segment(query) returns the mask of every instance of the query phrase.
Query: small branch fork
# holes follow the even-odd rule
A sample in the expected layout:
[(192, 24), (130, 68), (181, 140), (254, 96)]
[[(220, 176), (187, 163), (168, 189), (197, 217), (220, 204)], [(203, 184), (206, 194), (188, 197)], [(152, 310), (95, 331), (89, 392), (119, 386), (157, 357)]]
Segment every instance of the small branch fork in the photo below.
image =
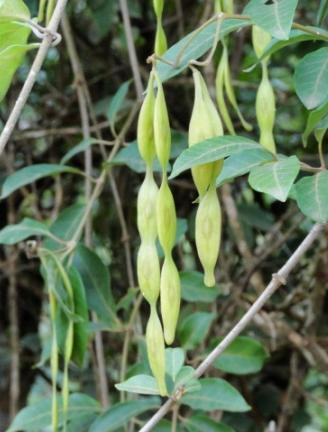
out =
[[(285, 285), (288, 277), (291, 272), (300, 261), (303, 256), (313, 244), (327, 226), (326, 224), (316, 224), (280, 270), (273, 275), (270, 283), (241, 319), (215, 348), (204, 360), (195, 371), (195, 377), (199, 378), (211, 367), (213, 363), (236, 338), (247, 326), (281, 285)], [(173, 396), (168, 399), (145, 425), (141, 428), (139, 432), (150, 432), (154, 427), (171, 409), (180, 399), (184, 393), (183, 387), (179, 387)]]
[(54, 35), (56, 35), (59, 24), (62, 17), (68, 0), (58, 0), (51, 19), (48, 26), (44, 31), (44, 35), (41, 43), (31, 68), (23, 87), (11, 113), (0, 136), (0, 156), (7, 144), (30, 94), (37, 78), (37, 76), (40, 71), (48, 51), (54, 42)]

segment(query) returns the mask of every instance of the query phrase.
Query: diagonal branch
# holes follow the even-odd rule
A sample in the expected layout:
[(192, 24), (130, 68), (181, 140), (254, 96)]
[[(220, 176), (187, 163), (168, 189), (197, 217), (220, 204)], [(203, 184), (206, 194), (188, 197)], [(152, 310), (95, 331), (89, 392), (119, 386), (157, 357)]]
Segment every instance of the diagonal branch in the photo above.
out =
[[(272, 276), (272, 280), (262, 293), (242, 318), (216, 347), (204, 360), (196, 370), (194, 375), (198, 378), (202, 376), (211, 366), (213, 363), (236, 338), (247, 326), (270, 298), (281, 285), (285, 284), (288, 277), (291, 272), (300, 261), (303, 256), (323, 231), (326, 225), (322, 224), (316, 224), (280, 270)], [(183, 386), (176, 390), (175, 394), (168, 399), (147, 423), (141, 428), (139, 432), (150, 432), (154, 427), (170, 410), (181, 397), (184, 391)]]
[(41, 69), (47, 53), (53, 42), (53, 36), (57, 31), (58, 27), (66, 6), (68, 0), (58, 0), (57, 4), (46, 31), (45, 36), (39, 48), (27, 78), (11, 112), (3, 130), (0, 136), (0, 155), (1, 155), (13, 131), (31, 92), (37, 78), (37, 76)]

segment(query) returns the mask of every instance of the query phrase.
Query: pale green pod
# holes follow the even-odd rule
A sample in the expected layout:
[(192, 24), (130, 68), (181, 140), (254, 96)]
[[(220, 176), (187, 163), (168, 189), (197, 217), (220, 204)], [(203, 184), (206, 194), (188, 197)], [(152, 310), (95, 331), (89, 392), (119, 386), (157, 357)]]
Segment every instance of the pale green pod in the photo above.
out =
[(159, 259), (155, 242), (149, 242), (142, 242), (138, 251), (137, 262), (137, 271), (139, 287), (143, 295), (150, 304), (155, 304), (158, 298), (160, 290), (160, 266)]
[(162, 56), (167, 50), (167, 39), (161, 22), (158, 20), (155, 38), (155, 54), (159, 56)]
[(138, 119), (137, 132), (137, 136), (138, 148), (142, 158), (148, 166), (152, 163), (155, 156), (154, 134), (153, 127), (155, 97), (154, 92), (154, 81), (153, 74), (151, 73), (147, 88), (147, 93), (141, 107)]
[(166, 176), (164, 176), (163, 180), (158, 193), (157, 200), (156, 210), (157, 228), (159, 240), (165, 254), (166, 255), (170, 254), (175, 242), (176, 234), (176, 213), (174, 199), (171, 191), (168, 185)]
[(275, 97), (273, 89), (269, 79), (268, 74), (267, 68), (265, 64), (263, 64), (263, 70), (262, 79), (257, 93), (256, 100), (256, 114), (259, 127), (260, 131), (260, 142), (264, 147), (270, 151), (275, 154), (276, 152), (276, 148), (273, 135), (273, 129), (275, 121), (275, 113), (276, 109), (275, 104)]
[(157, 83), (158, 88), (157, 93), (155, 100), (154, 115), (154, 134), (156, 153), (159, 161), (163, 169), (165, 170), (167, 166), (169, 160), (171, 147), (171, 133), (169, 120), (166, 102), (162, 84), (158, 78)]
[(234, 14), (234, 1), (232, 0), (222, 0), (222, 4), (223, 12), (231, 15)]
[(153, 5), (155, 13), (157, 17), (161, 17), (163, 12), (164, 4), (164, 0), (153, 0)]
[(215, 0), (214, 3), (214, 9), (216, 13), (224, 12), (223, 11), (222, 4), (222, 0)]
[(165, 347), (163, 333), (161, 324), (157, 314), (156, 307), (151, 305), (151, 311), (149, 320), (147, 325), (146, 334), (146, 341), (148, 357), (150, 367), (159, 387), (159, 391), (161, 396), (167, 396), (167, 390), (165, 380)]
[(142, 239), (145, 240), (149, 239), (151, 240), (155, 240), (157, 236), (156, 208), (158, 192), (158, 188), (153, 176), (153, 173), (150, 168), (147, 168), (145, 178), (139, 190), (138, 196), (137, 207), (137, 223), (139, 232)]
[[(223, 135), (223, 129), (221, 119), (209, 94), (204, 80), (201, 74), (197, 69), (193, 68), (193, 74), (195, 89), (195, 96), (194, 105), (189, 126), (189, 133), (188, 140), (190, 146), (210, 138)], [(197, 166), (192, 169), (192, 173), (194, 181), (200, 196), (203, 196), (211, 183), (217, 176), (221, 170), (223, 165), (223, 161), (218, 161), (216, 162)]]
[(198, 253), (198, 255), (204, 270), (204, 281), (205, 285), (210, 287), (215, 285), (215, 280), (214, 271), (219, 253), (221, 237), (221, 210), (214, 183), (200, 202), (196, 215), (195, 228), (196, 245)]
[(265, 51), (266, 48), (271, 41), (272, 38), (270, 34), (257, 25), (253, 25), (252, 30), (252, 41), (255, 52), (258, 58), (262, 58), (261, 57)]
[(161, 315), (163, 322), (164, 336), (165, 340), (168, 345), (170, 345), (174, 342), (176, 328), (179, 315), (180, 307), (181, 288), (179, 274), (171, 255), (164, 259), (161, 273), (160, 292)]

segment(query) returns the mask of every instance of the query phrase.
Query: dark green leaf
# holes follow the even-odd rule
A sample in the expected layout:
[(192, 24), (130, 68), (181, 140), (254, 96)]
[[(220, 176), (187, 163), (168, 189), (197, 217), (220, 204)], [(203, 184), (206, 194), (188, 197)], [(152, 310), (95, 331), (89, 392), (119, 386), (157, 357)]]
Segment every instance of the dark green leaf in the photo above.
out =
[(311, 176), (304, 177), (296, 183), (295, 187), (297, 204), (302, 212), (311, 219), (323, 223), (328, 221), (328, 201), (327, 197), (328, 185), (328, 171), (323, 171), (319, 173)]
[(300, 169), (300, 162), (296, 156), (292, 156), (287, 158), (283, 158), (275, 162), (270, 162), (252, 169), (249, 176), (249, 183), (254, 190), (271, 195), (278, 200), (285, 202)]
[(212, 365), (225, 372), (240, 375), (255, 373), (259, 372), (262, 368), (264, 363), (268, 356), (262, 345), (257, 340), (247, 337), (237, 337)]
[(235, 432), (232, 428), (220, 422), (217, 422), (209, 417), (202, 415), (194, 415), (194, 416), (187, 418), (185, 424), (186, 427), (189, 432)]
[(176, 160), (174, 164), (170, 178), (174, 178), (182, 172), (193, 167), (194, 166), (216, 161), (241, 152), (242, 151), (252, 150), (261, 148), (259, 144), (247, 138), (240, 136), (218, 136), (220, 137), (215, 137), (196, 144), (181, 153), (181, 154)]
[(155, 409), (160, 405), (160, 399), (156, 398), (148, 398), (146, 399), (141, 399), (120, 403), (115, 405), (106, 412), (99, 417), (91, 426), (89, 432), (109, 432), (117, 430), (129, 422), (129, 420), (147, 411)]
[(128, 93), (129, 87), (131, 80), (124, 82), (119, 88), (113, 97), (110, 101), (108, 109), (107, 116), (113, 128), (114, 124), (115, 126), (117, 115), (121, 109), (124, 102)]
[(218, 378), (206, 378), (200, 380), (201, 385), (201, 389), (195, 392), (189, 393), (182, 398), (182, 403), (194, 409), (206, 411), (221, 410), (235, 412), (244, 412), (249, 410), (250, 408), (240, 393), (226, 381)]
[(328, 88), (327, 84), (328, 80), (328, 47), (325, 47), (308, 54), (300, 61), (296, 68), (294, 80), (297, 94), (307, 109), (311, 110), (318, 107), (327, 101), (328, 97)]
[(159, 391), (158, 386), (156, 380), (153, 376), (141, 374), (142, 375), (137, 375), (132, 377), (125, 381), (117, 384), (115, 386), (118, 390), (128, 392), (140, 394), (151, 395), (159, 395)]
[(320, 3), (320, 5), (317, 17), (317, 21), (318, 25), (321, 25), (324, 20), (328, 14), (328, 0), (321, 0)]
[(19, 224), (9, 225), (0, 231), (0, 244), (4, 244), (11, 245), (23, 241), (32, 236), (51, 236), (51, 234), (48, 227), (42, 223), (28, 218), (24, 218)]
[(68, 173), (81, 174), (81, 171), (75, 168), (67, 166), (62, 165), (50, 164), (37, 164), (25, 167), (15, 172), (6, 178), (4, 182), (2, 187), (2, 191), (0, 199), (3, 199), (7, 197), (15, 191), (22, 187), (27, 185), (42, 178), (49, 176), (53, 176), (62, 173)]
[(195, 271), (180, 272), (180, 277), (182, 293), (182, 298), (187, 301), (192, 302), (199, 302), (212, 303), (216, 299), (219, 294), (219, 287), (216, 285), (210, 288), (204, 285), (203, 278), (203, 274)]
[(244, 13), (250, 16), (253, 23), (259, 26), (276, 38), (279, 39), (288, 39), (292, 25), (295, 12), (298, 2), (298, 0), (281, 0), (277, 1), (275, 0), (270, 3), (265, 0), (251, 0), (244, 9)]
[(78, 144), (69, 150), (60, 161), (61, 164), (65, 164), (72, 158), (76, 155), (87, 150), (90, 146), (98, 143), (98, 140), (97, 140), (93, 138), (88, 138), (83, 140)]
[(185, 349), (192, 349), (196, 347), (201, 341), (205, 339), (210, 327), (212, 323), (215, 318), (215, 314), (211, 313), (203, 312), (196, 312), (184, 318), (180, 324), (178, 328), (178, 336), (180, 341), (182, 345)]

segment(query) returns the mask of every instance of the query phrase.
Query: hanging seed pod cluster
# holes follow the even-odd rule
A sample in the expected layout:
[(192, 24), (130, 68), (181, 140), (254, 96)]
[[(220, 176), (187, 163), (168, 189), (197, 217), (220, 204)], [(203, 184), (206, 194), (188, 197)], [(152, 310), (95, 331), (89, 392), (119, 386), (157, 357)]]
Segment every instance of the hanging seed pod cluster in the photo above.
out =
[[(273, 89), (269, 79), (268, 65), (269, 57), (267, 57), (261, 60), (262, 70), (262, 77), (256, 98), (256, 113), (260, 134), (260, 143), (268, 150), (275, 154), (276, 152), (276, 147), (273, 134), (273, 130), (275, 121), (275, 114), (276, 110), (275, 101), (275, 97)], [(252, 29), (252, 39), (255, 52), (258, 58), (262, 57), (268, 44), (271, 42), (271, 35), (259, 27), (254, 25)]]

